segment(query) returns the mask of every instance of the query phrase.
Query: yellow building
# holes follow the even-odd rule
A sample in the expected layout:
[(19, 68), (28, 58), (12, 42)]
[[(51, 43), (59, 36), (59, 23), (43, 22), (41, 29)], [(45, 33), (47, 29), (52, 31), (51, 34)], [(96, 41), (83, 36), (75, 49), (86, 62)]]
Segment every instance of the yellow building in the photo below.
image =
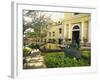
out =
[(53, 43), (51, 42), (55, 43), (56, 42), (60, 44), (64, 41), (68, 39), (73, 40), (77, 41), (75, 42), (79, 44), (79, 42), (81, 43), (88, 42), (86, 43), (91, 43), (90, 28), (90, 14), (88, 13), (64, 13), (64, 20), (62, 24), (58, 25), (54, 25), (48, 26), (47, 35), (45, 39), (45, 41), (50, 42), (48, 43)]
[(65, 30), (64, 28), (65, 32), (64, 34), (66, 35), (66, 38), (69, 38), (73, 40), (76, 40), (77, 43), (80, 38), (81, 42), (81, 43), (85, 41), (83, 40), (87, 40), (90, 44), (91, 39), (90, 41), (90, 14), (86, 13), (65, 13), (64, 15), (64, 19), (65, 23), (64, 21)]
[(49, 42), (55, 42), (55, 41), (59, 43), (60, 43), (59, 39), (63, 39), (64, 37), (64, 26), (62, 25), (58, 25), (54, 26), (49, 26), (47, 33), (47, 37), (45, 38), (47, 38)]

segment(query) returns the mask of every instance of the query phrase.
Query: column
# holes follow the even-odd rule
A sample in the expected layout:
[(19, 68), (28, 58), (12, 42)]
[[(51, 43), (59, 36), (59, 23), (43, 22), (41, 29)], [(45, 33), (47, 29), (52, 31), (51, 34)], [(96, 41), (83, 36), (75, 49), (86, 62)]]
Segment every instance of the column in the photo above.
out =
[(69, 27), (69, 32), (68, 30), (69, 34), (68, 32), (68, 38), (72, 39), (72, 26), (70, 22)]
[(65, 23), (63, 27), (64, 27), (63, 30), (64, 28), (64, 32), (63, 36), (64, 34), (64, 40), (66, 37), (67, 29), (66, 31), (67, 28), (65, 27), (67, 27)]
[(84, 28), (85, 24), (83, 19), (81, 22), (80, 33), (81, 42), (83, 42), (84, 34)]

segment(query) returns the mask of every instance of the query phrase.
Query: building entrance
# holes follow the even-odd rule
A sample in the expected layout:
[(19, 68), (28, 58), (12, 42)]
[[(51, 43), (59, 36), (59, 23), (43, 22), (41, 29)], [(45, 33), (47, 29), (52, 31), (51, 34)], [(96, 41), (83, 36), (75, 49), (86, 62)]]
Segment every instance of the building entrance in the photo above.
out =
[(75, 41), (79, 46), (80, 38), (80, 32), (79, 25), (78, 27), (77, 25), (73, 27), (72, 36), (72, 41)]

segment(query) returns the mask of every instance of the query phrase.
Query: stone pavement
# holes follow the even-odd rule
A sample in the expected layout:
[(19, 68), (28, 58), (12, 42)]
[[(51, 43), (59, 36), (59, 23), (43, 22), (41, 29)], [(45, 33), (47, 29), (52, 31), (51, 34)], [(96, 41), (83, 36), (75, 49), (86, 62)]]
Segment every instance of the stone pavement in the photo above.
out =
[(23, 66), (24, 69), (31, 69), (42, 68), (46, 68), (46, 64), (45, 66), (43, 55), (42, 57), (39, 53), (37, 56), (28, 56), (24, 58), (25, 62)]

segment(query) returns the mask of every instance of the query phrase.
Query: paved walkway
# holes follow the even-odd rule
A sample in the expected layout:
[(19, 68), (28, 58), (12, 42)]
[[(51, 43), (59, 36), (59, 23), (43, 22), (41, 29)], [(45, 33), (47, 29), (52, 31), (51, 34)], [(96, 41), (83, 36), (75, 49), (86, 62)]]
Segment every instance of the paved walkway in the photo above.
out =
[(42, 56), (39, 54), (35, 56), (29, 56), (25, 57), (25, 61), (26, 61), (23, 66), (24, 66), (24, 69), (31, 69), (42, 68), (46, 68), (46, 65), (44, 64), (44, 60), (43, 56)]

